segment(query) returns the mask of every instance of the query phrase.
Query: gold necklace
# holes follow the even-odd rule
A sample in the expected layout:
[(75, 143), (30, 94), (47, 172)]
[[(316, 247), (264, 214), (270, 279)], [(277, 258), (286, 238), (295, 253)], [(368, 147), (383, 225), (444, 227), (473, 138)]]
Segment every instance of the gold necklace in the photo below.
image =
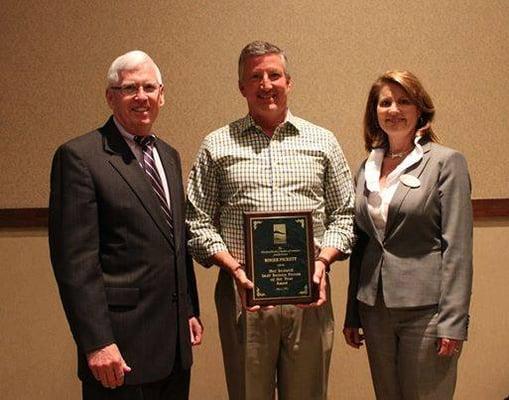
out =
[(393, 159), (398, 158), (402, 158), (408, 154), (414, 149), (412, 148), (406, 150), (401, 152), (395, 153), (389, 152), (391, 151), (386, 152), (385, 156), (390, 158)]

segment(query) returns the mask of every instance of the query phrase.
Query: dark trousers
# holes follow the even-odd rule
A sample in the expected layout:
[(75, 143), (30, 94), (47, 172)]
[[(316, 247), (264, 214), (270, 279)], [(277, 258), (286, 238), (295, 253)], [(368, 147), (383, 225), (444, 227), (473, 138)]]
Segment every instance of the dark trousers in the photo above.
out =
[(126, 385), (113, 389), (105, 388), (98, 382), (83, 382), (82, 387), (82, 392), (83, 400), (188, 400), (189, 396), (190, 376), (190, 370), (184, 370), (177, 366), (170, 375), (162, 380), (154, 382), (137, 385)]

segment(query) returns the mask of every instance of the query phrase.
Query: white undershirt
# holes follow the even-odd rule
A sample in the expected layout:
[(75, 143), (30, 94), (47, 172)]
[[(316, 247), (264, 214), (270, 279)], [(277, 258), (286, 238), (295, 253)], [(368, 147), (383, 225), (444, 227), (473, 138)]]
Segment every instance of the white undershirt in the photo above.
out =
[[(134, 140), (134, 135), (126, 131), (125, 129), (114, 117), (113, 119), (117, 128), (120, 132), (125, 141), (135, 156), (141, 168), (144, 169), (143, 157), (143, 153), (140, 145), (137, 144)], [(166, 177), (163, 166), (160, 159), (158, 152), (155, 146), (153, 146), (153, 154), (156, 167), (157, 171), (160, 175), (165, 196), (169, 208), (171, 211), (171, 204), (170, 202), (168, 185)]]
[(417, 135), (414, 141), (415, 147), (412, 152), (405, 157), (402, 161), (387, 177), (385, 187), (381, 190), (380, 183), (381, 168), (385, 153), (384, 149), (378, 148), (372, 150), (365, 164), (365, 176), (366, 186), (369, 192), (368, 199), (368, 211), (381, 237), (384, 237), (389, 205), (399, 184), (401, 176), (406, 169), (421, 160), (423, 156), (423, 150), (421, 146), (418, 142), (422, 137)]

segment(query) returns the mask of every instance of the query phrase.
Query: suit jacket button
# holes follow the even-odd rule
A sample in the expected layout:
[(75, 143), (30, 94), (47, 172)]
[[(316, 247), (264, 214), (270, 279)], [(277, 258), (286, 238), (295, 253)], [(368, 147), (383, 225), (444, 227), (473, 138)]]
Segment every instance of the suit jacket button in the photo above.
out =
[(177, 292), (173, 292), (171, 298), (172, 296), (172, 302), (175, 303), (177, 302), (178, 298), (178, 294)]

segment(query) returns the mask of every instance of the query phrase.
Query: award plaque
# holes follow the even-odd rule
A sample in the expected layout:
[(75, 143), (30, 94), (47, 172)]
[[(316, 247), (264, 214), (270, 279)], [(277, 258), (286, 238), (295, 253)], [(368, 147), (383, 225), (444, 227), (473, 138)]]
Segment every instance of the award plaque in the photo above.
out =
[(318, 296), (318, 287), (313, 283), (312, 279), (314, 272), (314, 247), (311, 211), (279, 211), (275, 212), (244, 212), (245, 253), (247, 277), (254, 283), (254, 289), (247, 291), (247, 305), (307, 304), (316, 300)]

